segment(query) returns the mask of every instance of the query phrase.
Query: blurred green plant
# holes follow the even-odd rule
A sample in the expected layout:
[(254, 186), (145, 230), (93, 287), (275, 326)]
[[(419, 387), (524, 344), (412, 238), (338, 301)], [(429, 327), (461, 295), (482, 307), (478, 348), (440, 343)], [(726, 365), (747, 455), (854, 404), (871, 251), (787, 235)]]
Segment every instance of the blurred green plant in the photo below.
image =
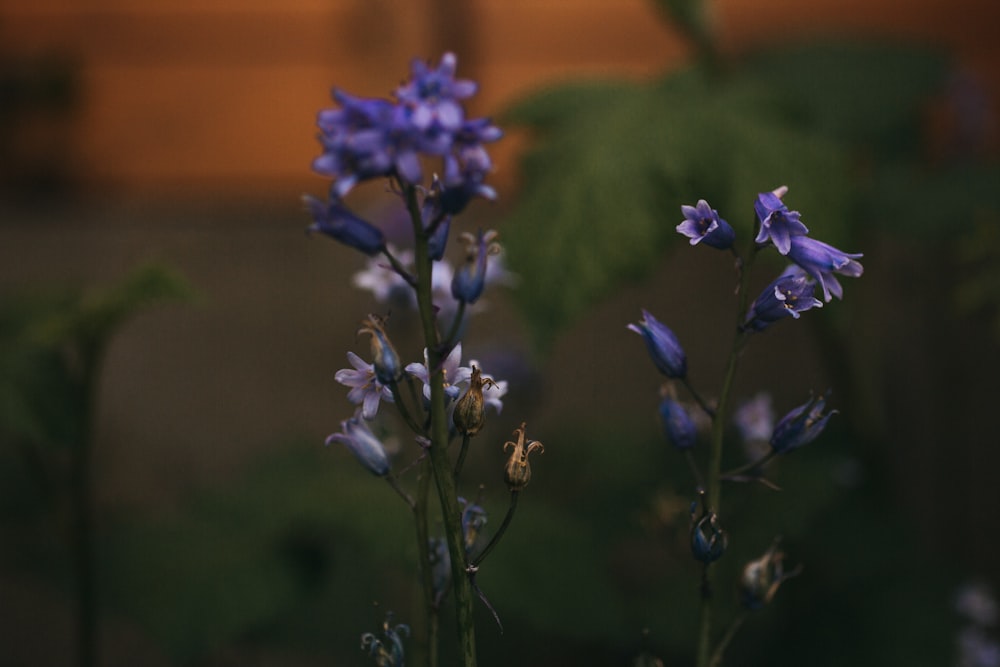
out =
[[(739, 211), (764, 187), (791, 186), (798, 207), (833, 245), (857, 247), (857, 236), (890, 233), (925, 238), (967, 232), (976, 209), (1000, 207), (996, 168), (988, 164), (926, 164), (923, 138), (928, 103), (944, 94), (950, 70), (947, 58), (926, 49), (892, 44), (828, 43), (783, 47), (744, 56), (721, 71), (695, 66), (647, 84), (616, 81), (572, 83), (544, 90), (518, 103), (506, 113), (505, 124), (526, 127), (533, 140), (522, 162), (524, 184), (503, 226), (512, 268), (532, 287), (514, 295), (541, 350), (590, 308), (623, 285), (646, 277), (681, 239), (674, 231), (680, 205), (704, 197), (720, 210)], [(733, 217), (739, 234), (751, 232), (737, 226), (752, 215)]]
[(78, 663), (83, 667), (98, 665), (97, 621), (97, 587), (95, 582), (93, 480), (94, 423), (103, 355), (114, 336), (129, 319), (154, 304), (193, 298), (193, 291), (178, 274), (161, 266), (147, 266), (137, 269), (118, 284), (104, 289), (69, 292), (51, 296), (10, 298), (0, 313), (0, 442), (16, 450), (39, 485), (45, 505), (66, 507), (72, 518), (69, 539), (77, 596)]

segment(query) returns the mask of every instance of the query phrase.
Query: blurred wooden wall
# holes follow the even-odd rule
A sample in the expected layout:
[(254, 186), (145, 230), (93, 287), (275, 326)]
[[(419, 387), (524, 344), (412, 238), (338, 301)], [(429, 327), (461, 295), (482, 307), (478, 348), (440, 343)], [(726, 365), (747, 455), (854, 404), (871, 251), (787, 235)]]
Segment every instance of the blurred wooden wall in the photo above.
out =
[[(472, 112), (492, 115), (517, 96), (546, 82), (584, 74), (645, 76), (683, 63), (689, 48), (683, 37), (660, 21), (649, 0), (191, 0), (6, 0), (0, 11), (0, 56), (8, 63), (55, 52), (75, 65), (79, 83), (78, 105), (73, 114), (32, 129), (27, 152), (47, 151), (77, 185), (88, 190), (144, 195), (227, 193), (290, 196), (318, 185), (307, 169), (317, 149), (312, 125), (316, 109), (330, 105), (328, 93), (333, 84), (359, 94), (386, 95), (406, 74), (410, 57), (436, 58), (446, 49), (460, 54), (460, 75), (478, 78), (483, 85)], [(982, 80), (994, 97), (1000, 89), (1000, 3), (980, 0), (716, 0), (714, 10), (726, 50), (735, 51), (755, 44), (829, 34), (908, 39), (952, 50)]]

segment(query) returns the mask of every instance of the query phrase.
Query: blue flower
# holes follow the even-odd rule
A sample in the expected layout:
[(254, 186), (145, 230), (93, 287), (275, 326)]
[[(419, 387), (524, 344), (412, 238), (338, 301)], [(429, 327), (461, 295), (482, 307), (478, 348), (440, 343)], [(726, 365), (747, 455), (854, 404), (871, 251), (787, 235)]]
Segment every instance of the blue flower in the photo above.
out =
[(369, 256), (375, 255), (386, 249), (384, 233), (377, 227), (355, 215), (335, 199), (326, 204), (314, 197), (307, 195), (302, 198), (313, 218), (314, 222), (306, 231), (322, 233)]
[(361, 414), (363, 418), (370, 421), (374, 418), (377, 412), (380, 400), (394, 402), (390, 389), (378, 380), (374, 369), (374, 365), (366, 362), (355, 354), (349, 351), (346, 356), (355, 369), (340, 369), (335, 375), (335, 380), (340, 383), (351, 388), (347, 397), (352, 404), (361, 405)]
[(686, 374), (686, 355), (674, 333), (645, 310), (642, 310), (643, 319), (637, 324), (629, 324), (627, 328), (643, 336), (649, 353), (654, 363), (660, 372), (671, 378), (684, 378)]
[(692, 448), (695, 444), (697, 439), (697, 428), (687, 411), (680, 403), (669, 397), (664, 397), (661, 402), (659, 412), (665, 436), (670, 443), (678, 450), (684, 450)]
[(468, 233), (463, 233), (461, 237), (466, 243), (466, 259), (464, 264), (456, 270), (452, 280), (451, 289), (453, 297), (457, 300), (464, 303), (475, 303), (481, 295), (486, 283), (487, 264), (489, 256), (499, 254), (501, 246), (495, 242), (498, 234), (492, 230), (483, 233), (481, 229), (475, 237)]
[(808, 234), (808, 229), (800, 220), (800, 214), (796, 211), (789, 211), (780, 198), (788, 188), (780, 188), (774, 192), (760, 193), (754, 205), (755, 211), (760, 222), (759, 232), (755, 240), (757, 244), (764, 244), (771, 241), (780, 254), (785, 255), (789, 253), (791, 238)]
[(319, 139), (324, 149), (324, 153), (313, 161), (313, 170), (318, 173), (336, 179), (332, 189), (336, 197), (343, 197), (359, 182), (391, 174), (395, 165), (395, 152), (391, 131), (394, 123), (395, 107), (389, 100), (356, 97), (336, 89), (333, 93), (333, 99), (341, 105), (339, 109), (324, 109), (317, 114), (317, 124), (320, 129)]
[(474, 81), (454, 78), (457, 67), (457, 59), (454, 53), (445, 53), (436, 69), (429, 68), (427, 64), (417, 58), (411, 61), (411, 79), (395, 91), (396, 98), (413, 109), (412, 121), (415, 126), (424, 132), (436, 128), (448, 132), (453, 132), (459, 128), (464, 120), (464, 111), (459, 101), (470, 97), (476, 93), (478, 86)]
[(692, 553), (696, 560), (706, 564), (716, 561), (724, 555), (728, 542), (728, 536), (719, 523), (717, 515), (713, 512), (707, 512), (697, 522), (693, 521), (691, 529), (691, 545)]
[(699, 200), (696, 206), (682, 205), (681, 210), (686, 219), (675, 228), (678, 232), (688, 237), (692, 246), (701, 243), (711, 247), (724, 250), (730, 248), (735, 239), (735, 233), (731, 226), (719, 216), (718, 212), (710, 207), (706, 200)]
[(384, 621), (382, 634), (385, 639), (380, 639), (373, 633), (365, 633), (361, 635), (361, 649), (369, 652), (370, 657), (374, 658), (377, 667), (404, 667), (405, 661), (405, 655), (403, 643), (403, 636), (409, 637), (410, 631), (409, 626), (402, 624), (392, 625), (393, 614), (388, 612)]
[(390, 464), (388, 456), (382, 443), (372, 432), (365, 421), (356, 415), (341, 422), (341, 432), (332, 434), (326, 439), (326, 446), (335, 441), (345, 445), (364, 467), (376, 476), (386, 476), (390, 470)]
[(775, 428), (770, 440), (771, 447), (780, 455), (808, 444), (817, 438), (825, 428), (830, 417), (838, 412), (834, 409), (824, 414), (826, 400), (825, 396), (811, 397), (806, 403), (793, 409), (780, 419)]
[(823, 291), (825, 301), (829, 302), (833, 296), (841, 299), (843, 292), (842, 287), (834, 274), (838, 274), (850, 277), (860, 277), (863, 272), (863, 266), (855, 260), (862, 257), (862, 253), (845, 253), (830, 245), (805, 236), (792, 237), (787, 256), (800, 267), (818, 283)]
[(765, 288), (749, 307), (742, 328), (758, 331), (762, 330), (773, 323), (788, 316), (798, 320), (800, 313), (815, 307), (822, 307), (823, 303), (814, 297), (815, 283), (806, 275), (796, 267), (791, 267)]

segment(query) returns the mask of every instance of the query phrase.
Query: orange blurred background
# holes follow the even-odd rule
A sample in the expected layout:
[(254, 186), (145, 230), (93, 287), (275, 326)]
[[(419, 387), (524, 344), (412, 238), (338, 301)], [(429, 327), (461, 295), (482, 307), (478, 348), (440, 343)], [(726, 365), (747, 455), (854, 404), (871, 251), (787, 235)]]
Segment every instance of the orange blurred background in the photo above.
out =
[[(684, 36), (667, 26), (647, 0), (209, 0), (8, 0), (0, 11), (0, 57), (14, 64), (61, 57), (78, 75), (76, 105), (72, 115), (31, 118), (19, 130), (14, 153), (32, 164), (48, 159), (69, 183), (90, 192), (151, 196), (226, 195), (292, 198), (315, 185), (307, 167), (318, 150), (311, 127), (316, 109), (331, 105), (328, 94), (332, 84), (362, 95), (385, 95), (408, 74), (405, 65), (412, 56), (436, 60), (445, 49), (459, 53), (459, 74), (482, 83), (471, 109), (476, 114), (495, 114), (522, 94), (553, 81), (584, 75), (648, 76), (682, 65), (690, 52)], [(718, 0), (712, 5), (723, 51), (734, 52), (770, 42), (842, 35), (915, 42), (952, 52), (994, 98), (1000, 89), (1000, 4), (986, 0)], [(500, 157), (499, 186), (511, 177), (510, 161)], [(499, 151), (515, 149), (514, 142), (506, 142)]]

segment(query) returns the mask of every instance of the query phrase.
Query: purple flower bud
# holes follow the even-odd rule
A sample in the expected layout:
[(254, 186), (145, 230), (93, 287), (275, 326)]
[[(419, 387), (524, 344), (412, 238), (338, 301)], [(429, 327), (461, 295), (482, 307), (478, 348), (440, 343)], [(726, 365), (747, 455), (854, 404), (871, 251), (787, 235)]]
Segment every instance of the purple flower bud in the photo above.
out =
[(809, 229), (800, 221), (800, 214), (796, 211), (789, 211), (780, 198), (788, 189), (780, 188), (774, 192), (760, 193), (754, 205), (755, 211), (760, 222), (759, 232), (755, 240), (759, 245), (771, 241), (781, 255), (785, 255), (789, 252), (791, 238), (807, 234)]
[(842, 298), (842, 287), (834, 274), (856, 277), (862, 276), (863, 266), (855, 260), (862, 257), (862, 253), (845, 253), (827, 244), (805, 236), (792, 237), (787, 256), (820, 285), (827, 303), (833, 297)]
[(382, 443), (372, 432), (365, 422), (357, 414), (349, 419), (341, 422), (342, 432), (331, 434), (326, 440), (326, 446), (333, 442), (339, 442), (345, 445), (364, 467), (376, 476), (386, 476), (390, 470), (390, 464), (388, 456)]
[(744, 320), (743, 329), (762, 330), (773, 323), (788, 316), (796, 319), (800, 318), (800, 313), (815, 307), (822, 307), (823, 303), (814, 297), (815, 283), (795, 267), (791, 267), (764, 289), (751, 305)]
[(325, 206), (319, 199), (307, 195), (302, 198), (315, 222), (307, 228), (307, 232), (317, 232), (327, 235), (348, 246), (356, 249), (371, 257), (385, 249), (385, 237), (380, 229), (355, 215), (335, 199)]
[(643, 319), (637, 324), (629, 324), (627, 328), (643, 336), (650, 355), (658, 370), (669, 378), (683, 378), (686, 374), (686, 354), (672, 331), (653, 317), (649, 312), (642, 310)]
[(664, 397), (661, 402), (659, 412), (665, 436), (670, 443), (678, 450), (686, 450), (691, 448), (695, 445), (697, 438), (697, 428), (687, 411), (680, 403), (668, 397)]
[(454, 274), (451, 286), (452, 295), (456, 300), (469, 304), (476, 302), (484, 290), (485, 284), (488, 257), (500, 253), (500, 245), (494, 241), (498, 236), (496, 232), (491, 230), (484, 233), (481, 229), (475, 237), (465, 232), (461, 237), (467, 245), (465, 262)]
[(735, 233), (731, 226), (719, 216), (717, 211), (711, 208), (705, 200), (699, 200), (695, 207), (682, 205), (681, 210), (685, 218), (683, 222), (676, 226), (676, 230), (690, 239), (690, 244), (695, 245), (699, 243), (718, 249), (724, 250), (731, 247), (735, 239)]
[(833, 410), (824, 414), (826, 400), (825, 396), (811, 397), (806, 403), (793, 409), (779, 420), (771, 437), (770, 444), (777, 453), (783, 454), (808, 444), (821, 434), (831, 416), (838, 411)]

